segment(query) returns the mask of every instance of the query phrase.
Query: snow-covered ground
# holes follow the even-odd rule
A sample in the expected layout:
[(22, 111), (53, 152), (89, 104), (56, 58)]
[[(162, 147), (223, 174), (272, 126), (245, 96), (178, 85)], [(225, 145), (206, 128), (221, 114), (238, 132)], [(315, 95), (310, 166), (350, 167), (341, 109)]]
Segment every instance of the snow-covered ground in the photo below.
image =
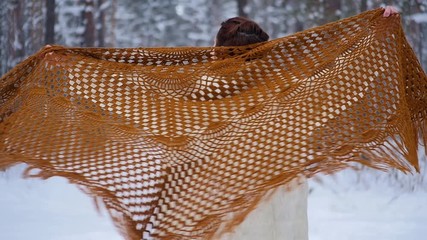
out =
[[(333, 176), (326, 176), (318, 178), (322, 183), (313, 180), (309, 182), (311, 190), (309, 197), (309, 232), (310, 240), (422, 240), (427, 238), (427, 192), (424, 187), (409, 191), (400, 187), (393, 187), (389, 182), (373, 180), (378, 177), (378, 173), (364, 175), (361, 180), (352, 171), (345, 171)], [(52, 178), (47, 180), (25, 179), (19, 177), (24, 167), (20, 165), (0, 174), (0, 240), (96, 240), (100, 239), (117, 240), (124, 240), (117, 232), (105, 211), (100, 215), (95, 209), (92, 199), (62, 178)]]
[[(424, 187), (419, 187), (411, 191), (404, 186), (392, 186), (389, 181), (384, 181), (388, 177), (387, 173), (377, 172), (372, 171), (368, 174), (363, 175), (362, 179), (358, 179), (358, 175), (351, 171), (345, 171), (333, 176), (321, 176), (322, 184), (310, 180), (311, 191), (308, 202), (309, 235), (311, 240), (410, 240), (422, 240), (427, 239), (427, 192)], [(405, 176), (400, 175), (400, 181), (410, 182), (411, 175)], [(382, 180), (374, 180), (379, 178)]]
[(24, 169), (24, 165), (20, 165), (9, 169), (6, 173), (0, 174), (0, 181), (0, 240), (96, 240), (100, 239), (109, 240), (123, 240), (110, 220), (108, 214), (103, 210), (101, 215), (96, 211), (94, 203), (92, 199), (86, 195), (74, 185), (69, 184), (64, 178), (56, 177), (45, 180), (33, 179), (23, 179), (19, 177), (22, 173)]

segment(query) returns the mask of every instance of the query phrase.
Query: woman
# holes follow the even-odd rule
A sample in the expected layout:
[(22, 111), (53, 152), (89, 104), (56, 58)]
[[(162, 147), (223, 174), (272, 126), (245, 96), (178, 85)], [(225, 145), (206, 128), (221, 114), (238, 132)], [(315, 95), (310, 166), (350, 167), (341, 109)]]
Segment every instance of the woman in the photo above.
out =
[[(307, 195), (308, 189), (306, 180), (300, 180), (299, 182), (294, 181), (286, 185), (281, 186), (269, 191), (259, 204), (255, 210), (251, 212), (241, 224), (231, 233), (221, 237), (221, 239), (243, 239), (247, 240), (254, 239), (279, 239), (283, 240), (292, 239), (297, 239), (301, 240), (308, 239), (307, 216)], [(215, 46), (240, 46), (264, 42), (269, 40), (269, 35), (255, 22), (243, 17), (233, 17), (222, 23), (215, 39)], [(227, 218), (232, 218), (232, 214), (230, 214)]]
[[(221, 237), (221, 239), (282, 239), (280, 240), (294, 239), (303, 240), (308, 238), (307, 204), (308, 190), (307, 180), (301, 180), (292, 182), (269, 191), (261, 201), (256, 209), (250, 213), (242, 223), (231, 233)], [(243, 17), (235, 17), (229, 19), (222, 23), (215, 39), (215, 46), (240, 46), (264, 42), (269, 40), (269, 35), (255, 22)], [(397, 9), (391, 6), (384, 7), (383, 17), (387, 17), (398, 13)], [(232, 214), (230, 214), (227, 218), (232, 218)]]
[(215, 46), (241, 46), (246, 45), (268, 41), (269, 35), (261, 29), (261, 27), (256, 23), (246, 18), (242, 17), (235, 17), (229, 19), (221, 24), (221, 27), (218, 32), (215, 39)]

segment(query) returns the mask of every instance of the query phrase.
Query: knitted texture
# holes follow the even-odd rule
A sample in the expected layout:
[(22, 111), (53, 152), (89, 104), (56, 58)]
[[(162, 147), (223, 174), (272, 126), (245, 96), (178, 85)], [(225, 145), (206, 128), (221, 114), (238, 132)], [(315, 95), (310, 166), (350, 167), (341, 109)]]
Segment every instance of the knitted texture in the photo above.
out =
[[(382, 18), (382, 8), (261, 44), (239, 47), (128, 48), (124, 49), (47, 47), (25, 60), (0, 79), (0, 169), (24, 162), (29, 166), (26, 176), (46, 178), (59, 175), (79, 186), (107, 208), (116, 225), (127, 239), (208, 239), (230, 230), (245, 218), (269, 189), (302, 176), (310, 177), (318, 173), (330, 173), (358, 163), (381, 169), (395, 168), (408, 172), (418, 169), (417, 146), (426, 142), (427, 88), (426, 76), (404, 36), (398, 15)], [(234, 219), (228, 219), (224, 228), (225, 214), (234, 212)]]

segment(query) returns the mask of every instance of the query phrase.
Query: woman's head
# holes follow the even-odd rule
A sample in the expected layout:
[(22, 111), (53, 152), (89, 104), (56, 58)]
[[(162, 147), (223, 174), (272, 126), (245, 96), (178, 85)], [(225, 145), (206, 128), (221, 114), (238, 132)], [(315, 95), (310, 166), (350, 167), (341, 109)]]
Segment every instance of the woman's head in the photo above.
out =
[(269, 35), (262, 30), (260, 26), (256, 23), (248, 19), (241, 17), (235, 17), (229, 19), (221, 24), (221, 27), (217, 34), (215, 42), (215, 46), (240, 46), (252, 44), (261, 42), (268, 41)]

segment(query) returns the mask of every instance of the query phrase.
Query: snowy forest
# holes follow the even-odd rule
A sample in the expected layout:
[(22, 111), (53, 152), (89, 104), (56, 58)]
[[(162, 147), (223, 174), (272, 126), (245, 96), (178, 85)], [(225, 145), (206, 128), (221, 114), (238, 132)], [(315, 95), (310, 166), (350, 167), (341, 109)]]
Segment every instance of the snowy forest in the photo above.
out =
[(142, 47), (165, 46), (211, 46), (216, 32), (221, 22), (228, 18), (239, 15), (254, 19), (267, 31), (272, 39), (285, 36), (292, 33), (354, 15), (361, 12), (387, 5), (395, 5), (400, 11), (407, 36), (425, 69), (427, 65), (427, 0), (410, 0), (406, 1), (386, 0), (259, 0), (120, 0), (1, 0), (0, 5), (0, 75), (2, 75), (26, 57), (34, 53), (47, 44), (89, 47)]
[[(271, 39), (277, 38), (376, 8), (392, 5), (398, 8), (407, 37), (424, 68), (427, 69), (427, 0), (409, 0), (405, 1), (389, 0), (359, 0), (355, 1), (343, 0), (184, 0), (51, 0), (1, 0), (0, 7), (0, 75), (4, 74), (26, 57), (36, 52), (46, 44), (51, 44), (81, 47), (133, 47), (180, 46), (212, 46), (217, 32), (222, 21), (238, 15), (254, 19), (269, 33)], [(375, 174), (376, 178), (380, 178), (389, 184), (409, 190), (415, 188), (427, 189), (426, 173), (410, 177), (404, 176), (396, 171), (389, 175)], [(370, 175), (371, 169), (359, 173), (359, 181), (363, 181), (363, 174)], [(421, 154), (422, 168), (426, 168), (426, 156)]]
[[(427, 70), (427, 0), (198, 0), (0, 0), (0, 76), (47, 44), (81, 47), (111, 47), (212, 46), (221, 22), (235, 16), (244, 16), (254, 20), (270, 35), (270, 39), (280, 38), (299, 31), (351, 16), (372, 9), (392, 4), (399, 10), (406, 35), (425, 71)], [(395, 170), (386, 173), (372, 169), (365, 168), (361, 171), (346, 170), (330, 176), (317, 176), (309, 180), (309, 235), (311, 240), (350, 239), (385, 239), (389, 240), (420, 239), (427, 234), (425, 226), (427, 219), (427, 163), (426, 152), (423, 147), (419, 152), (421, 163), (421, 174), (406, 175)], [(0, 239), (77, 239), (81, 240), (104, 239), (119, 240), (123, 239), (116, 231), (109, 218), (100, 216), (93, 208), (93, 201), (74, 186), (59, 177), (43, 181), (36, 179), (20, 179), (25, 166), (17, 166), (12, 169), (0, 172)]]

